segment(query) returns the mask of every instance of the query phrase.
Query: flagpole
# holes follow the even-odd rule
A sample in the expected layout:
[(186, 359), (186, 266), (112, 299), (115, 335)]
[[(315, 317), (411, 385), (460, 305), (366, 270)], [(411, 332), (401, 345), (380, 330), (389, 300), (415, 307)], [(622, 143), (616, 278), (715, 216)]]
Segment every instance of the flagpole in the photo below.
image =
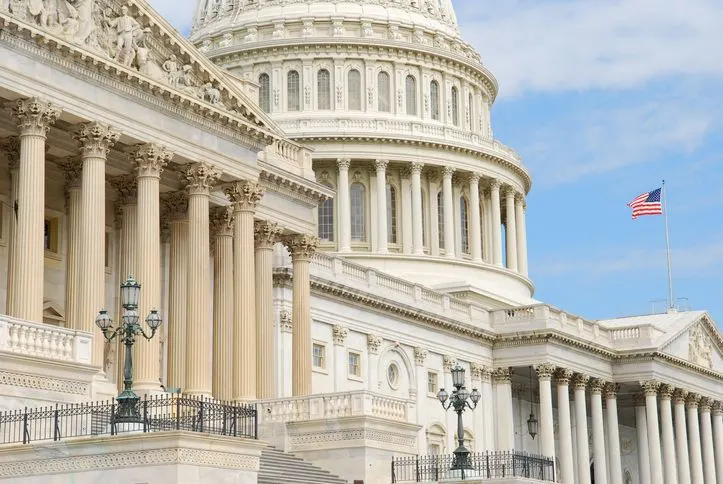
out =
[(665, 182), (663, 179), (662, 183), (663, 207), (665, 222), (666, 247), (668, 278), (669, 294), (669, 309), (674, 309), (674, 297), (673, 286), (672, 271), (671, 260), (670, 243), (669, 230), (667, 206), (667, 198), (665, 186)]

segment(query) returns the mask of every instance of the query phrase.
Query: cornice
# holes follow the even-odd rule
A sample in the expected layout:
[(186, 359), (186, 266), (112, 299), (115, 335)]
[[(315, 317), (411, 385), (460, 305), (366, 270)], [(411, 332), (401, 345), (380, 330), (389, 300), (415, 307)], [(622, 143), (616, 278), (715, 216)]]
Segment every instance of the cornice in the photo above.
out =
[(286, 172), (284, 172), (267, 163), (259, 162), (261, 169), (259, 175), (259, 182), (264, 188), (268, 188), (297, 200), (301, 200), (309, 204), (315, 205), (319, 202), (333, 197), (334, 191), (314, 181), (305, 179)]

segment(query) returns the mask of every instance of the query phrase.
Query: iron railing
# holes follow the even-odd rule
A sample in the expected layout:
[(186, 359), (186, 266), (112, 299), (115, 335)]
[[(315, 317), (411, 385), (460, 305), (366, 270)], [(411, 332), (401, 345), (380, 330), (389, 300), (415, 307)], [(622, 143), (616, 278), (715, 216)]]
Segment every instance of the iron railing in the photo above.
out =
[(433, 455), (393, 458), (391, 467), (393, 483), (414, 482), (435, 482), (452, 477), (463, 480), (468, 479), (490, 479), (516, 477), (554, 482), (555, 478), (554, 462), (551, 458), (514, 451), (496, 451), (498, 452), (472, 453), (468, 456), (469, 467), (462, 470), (452, 470), (454, 455)]
[(179, 430), (254, 439), (258, 437), (257, 414), (255, 406), (215, 401), (201, 397), (178, 395), (160, 395), (143, 398), (138, 403), (140, 421), (136, 423), (113, 422), (118, 405), (115, 400), (110, 401), (60, 405), (30, 409), (0, 412), (0, 444), (19, 443), (27, 444), (36, 441), (50, 440), (57, 441), (69, 438), (135, 432), (153, 432)]

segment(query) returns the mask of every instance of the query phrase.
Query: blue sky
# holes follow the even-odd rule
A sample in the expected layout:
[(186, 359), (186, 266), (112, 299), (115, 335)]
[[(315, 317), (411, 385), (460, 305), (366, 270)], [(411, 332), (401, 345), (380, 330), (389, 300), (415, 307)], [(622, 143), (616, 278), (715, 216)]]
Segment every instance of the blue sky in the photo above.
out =
[[(719, 325), (723, 324), (723, 84), (723, 3), (715, 0), (453, 0), (464, 37), (476, 47), (500, 84), (500, 94), (493, 110), (494, 135), (520, 152), (533, 175), (534, 185), (528, 199), (528, 233), (531, 276), (537, 286), (536, 298), (576, 314), (594, 319), (646, 313), (663, 307), (668, 292), (663, 217), (646, 217), (632, 222), (626, 203), (640, 193), (659, 187), (662, 178), (667, 184), (675, 294), (693, 309), (709, 309)], [(191, 0), (150, 0), (180, 31), (187, 31), (195, 2)]]

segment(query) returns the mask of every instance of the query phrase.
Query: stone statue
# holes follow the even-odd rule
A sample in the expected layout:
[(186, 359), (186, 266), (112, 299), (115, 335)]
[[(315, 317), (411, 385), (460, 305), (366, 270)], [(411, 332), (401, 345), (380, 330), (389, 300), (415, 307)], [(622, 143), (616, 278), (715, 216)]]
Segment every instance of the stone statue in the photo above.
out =
[(712, 353), (712, 343), (702, 326), (699, 324), (691, 329), (689, 335), (689, 358), (692, 363), (709, 368), (712, 368), (713, 364)]
[(162, 66), (163, 70), (167, 73), (168, 79), (169, 84), (173, 87), (178, 87), (180, 71), (178, 65), (177, 59), (175, 55), (171, 53), (171, 56), (164, 62)]
[(221, 100), (221, 94), (219, 89), (215, 87), (209, 82), (204, 84), (199, 91), (199, 96), (200, 98), (209, 102), (214, 105), (219, 103)]
[(120, 63), (128, 67), (132, 65), (135, 55), (135, 43), (134, 39), (136, 32), (142, 30), (137, 21), (128, 14), (128, 7), (124, 4), (121, 8), (121, 16), (108, 20), (108, 25), (116, 31), (116, 51), (114, 59)]

